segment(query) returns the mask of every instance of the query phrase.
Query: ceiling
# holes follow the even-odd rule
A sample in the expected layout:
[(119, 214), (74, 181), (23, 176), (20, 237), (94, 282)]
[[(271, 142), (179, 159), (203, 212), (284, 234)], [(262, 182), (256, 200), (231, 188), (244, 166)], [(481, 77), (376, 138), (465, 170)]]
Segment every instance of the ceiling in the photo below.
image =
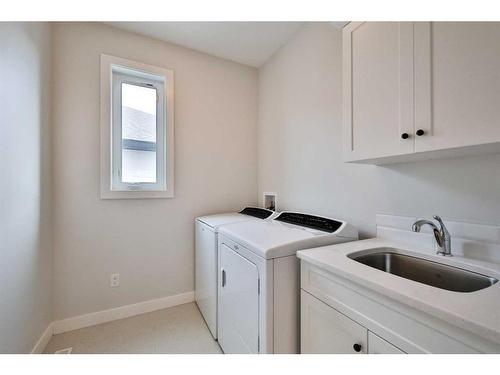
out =
[(107, 24), (116, 27), (179, 45), (244, 64), (255, 67), (259, 67), (270, 58), (272, 54), (285, 44), (302, 26), (304, 22), (107, 22)]

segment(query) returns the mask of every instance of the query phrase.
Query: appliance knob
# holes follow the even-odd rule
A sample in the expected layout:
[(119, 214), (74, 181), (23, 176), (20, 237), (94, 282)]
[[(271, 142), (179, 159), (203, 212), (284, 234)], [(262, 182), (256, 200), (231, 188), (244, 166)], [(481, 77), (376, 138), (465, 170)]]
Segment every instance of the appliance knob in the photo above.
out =
[(409, 134), (407, 133), (402, 133), (401, 136), (402, 139), (408, 139), (409, 138)]
[(417, 137), (418, 136), (421, 136), (425, 134), (424, 130), (420, 129), (419, 128), (416, 132)]
[(356, 352), (360, 352), (362, 348), (363, 347), (359, 344), (357, 343), (356, 342), (353, 346), (354, 351)]

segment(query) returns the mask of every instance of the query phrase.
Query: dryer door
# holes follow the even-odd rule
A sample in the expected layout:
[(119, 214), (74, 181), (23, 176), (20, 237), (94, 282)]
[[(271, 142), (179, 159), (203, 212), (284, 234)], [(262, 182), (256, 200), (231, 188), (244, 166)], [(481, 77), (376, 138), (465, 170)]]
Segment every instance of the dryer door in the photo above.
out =
[(218, 337), (220, 345), (225, 353), (259, 353), (259, 292), (258, 288), (259, 278), (257, 266), (224, 244), (220, 242), (219, 287), (219, 316)]

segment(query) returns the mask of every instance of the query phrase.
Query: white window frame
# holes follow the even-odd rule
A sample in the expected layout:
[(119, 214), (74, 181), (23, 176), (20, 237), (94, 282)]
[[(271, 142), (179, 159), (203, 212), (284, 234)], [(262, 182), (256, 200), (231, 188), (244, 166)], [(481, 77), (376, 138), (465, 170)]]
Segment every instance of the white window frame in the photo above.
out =
[[(165, 132), (166, 128), (164, 96), (164, 81), (163, 77), (149, 74), (137, 73), (128, 69), (126, 70), (121, 67), (113, 66), (112, 69), (112, 138), (112, 179), (111, 190), (116, 191), (164, 191), (166, 186), (166, 178), (165, 171), (166, 157)], [(157, 98), (156, 103), (156, 183), (131, 183), (122, 181), (122, 151), (123, 147), (122, 142), (122, 83), (145, 87), (151, 89), (155, 89)]]
[[(172, 70), (167, 69), (108, 55), (101, 54), (101, 199), (160, 198), (173, 198), (174, 193), (174, 75)], [(157, 183), (125, 183), (121, 181), (122, 136), (121, 131), (121, 83), (129, 83), (157, 89), (157, 106), (156, 155)]]

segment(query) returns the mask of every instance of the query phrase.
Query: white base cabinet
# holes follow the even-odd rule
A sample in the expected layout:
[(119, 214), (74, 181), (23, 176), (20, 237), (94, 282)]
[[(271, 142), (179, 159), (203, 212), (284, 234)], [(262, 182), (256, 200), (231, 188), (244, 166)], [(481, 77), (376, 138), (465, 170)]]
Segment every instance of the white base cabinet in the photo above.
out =
[(306, 354), (402, 354), (405, 353), (396, 347), (368, 330), (364, 327), (303, 290), (301, 292), (301, 353)]
[(301, 353), (308, 354), (359, 354), (367, 352), (368, 330), (347, 317), (306, 292), (301, 290)]
[(305, 261), (301, 261), (301, 353), (328, 353), (332, 354), (359, 353), (379, 354), (414, 353), (458, 354), (475, 353), (498, 353), (500, 349), (499, 345), (428, 314), (421, 312), (350, 281)]
[(404, 354), (406, 353), (395, 346), (373, 333), (368, 330), (368, 354)]

